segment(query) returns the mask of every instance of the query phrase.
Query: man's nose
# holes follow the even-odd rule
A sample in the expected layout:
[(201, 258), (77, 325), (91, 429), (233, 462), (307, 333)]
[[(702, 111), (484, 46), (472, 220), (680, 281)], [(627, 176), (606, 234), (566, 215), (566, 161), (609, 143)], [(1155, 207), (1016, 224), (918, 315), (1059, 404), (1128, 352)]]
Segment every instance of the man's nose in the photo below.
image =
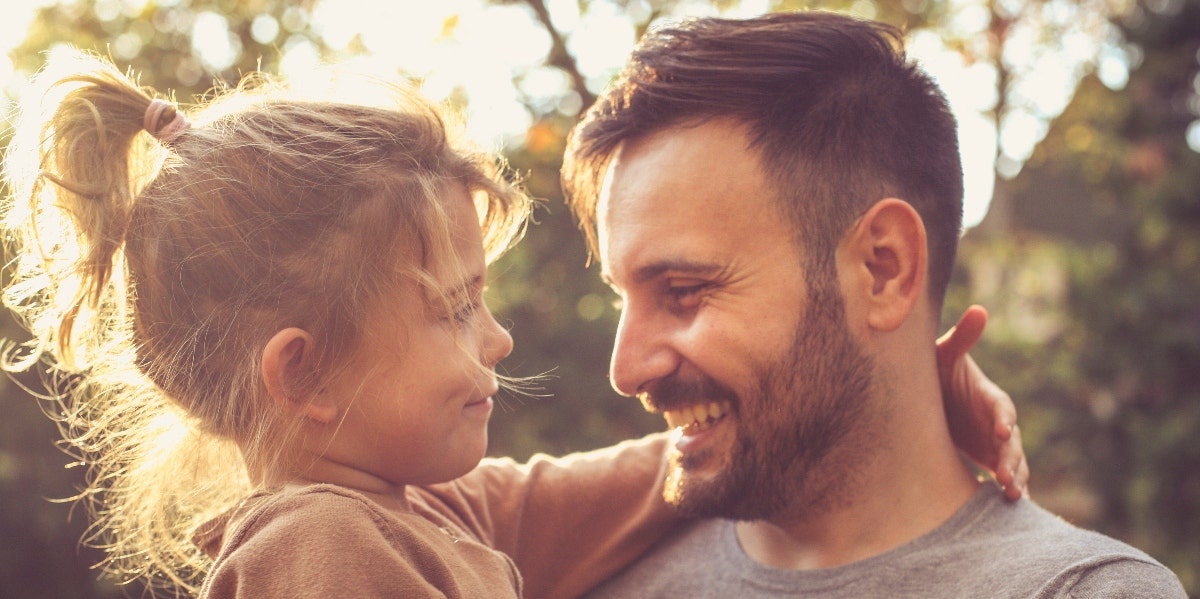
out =
[(673, 372), (678, 366), (679, 357), (670, 342), (669, 331), (664, 328), (664, 323), (651, 313), (647, 313), (627, 301), (619, 321), (610, 367), (611, 384), (618, 393), (627, 396), (634, 396), (648, 384)]

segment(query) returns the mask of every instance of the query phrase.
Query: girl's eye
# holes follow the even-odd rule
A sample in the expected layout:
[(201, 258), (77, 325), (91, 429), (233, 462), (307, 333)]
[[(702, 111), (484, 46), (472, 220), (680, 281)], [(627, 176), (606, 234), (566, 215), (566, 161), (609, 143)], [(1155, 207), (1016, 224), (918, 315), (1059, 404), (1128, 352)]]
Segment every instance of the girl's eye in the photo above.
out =
[(474, 302), (470, 302), (461, 306), (454, 311), (452, 315), (453, 320), (458, 324), (465, 324), (472, 320), (479, 307), (478, 303)]

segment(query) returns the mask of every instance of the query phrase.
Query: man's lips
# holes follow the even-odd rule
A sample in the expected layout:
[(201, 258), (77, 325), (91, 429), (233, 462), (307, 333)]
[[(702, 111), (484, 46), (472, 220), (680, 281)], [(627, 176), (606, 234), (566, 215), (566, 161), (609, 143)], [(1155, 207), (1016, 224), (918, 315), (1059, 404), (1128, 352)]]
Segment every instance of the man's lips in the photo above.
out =
[(661, 411), (669, 428), (681, 428), (685, 435), (695, 434), (708, 429), (725, 416), (730, 410), (730, 403), (726, 401), (714, 401)]

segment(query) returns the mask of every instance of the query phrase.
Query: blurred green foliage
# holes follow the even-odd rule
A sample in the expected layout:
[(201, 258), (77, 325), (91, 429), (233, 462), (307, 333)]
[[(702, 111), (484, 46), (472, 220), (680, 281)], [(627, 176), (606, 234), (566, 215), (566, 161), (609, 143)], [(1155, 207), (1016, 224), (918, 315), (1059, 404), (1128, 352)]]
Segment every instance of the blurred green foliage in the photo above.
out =
[(1004, 227), (982, 226), (964, 239), (949, 314), (971, 302), (991, 307), (993, 319), (975, 356), (1016, 399), (1033, 469), (1032, 493), (1039, 502), (1076, 523), (1122, 539), (1146, 551), (1176, 571), (1192, 596), (1200, 595), (1200, 185), (1200, 152), (1188, 146), (1187, 133), (1200, 116), (1200, 1), (1140, 4), (1119, 22), (1133, 63), (1128, 83), (1120, 90), (1107, 89), (1096, 77), (1084, 78), (1071, 105), (1057, 120), (1021, 174), (999, 191), (1014, 199)]
[[(0, 596), (18, 598), (115, 597), (120, 595), (111, 583), (99, 581), (89, 566), (102, 558), (97, 550), (80, 547), (79, 542), (88, 524), (87, 514), (66, 502), (50, 500), (67, 498), (75, 494), (76, 485), (82, 480), (82, 468), (65, 469), (68, 458), (54, 447), (60, 436), (54, 423), (41, 413), (39, 404), (21, 389), (20, 384), (39, 384), (34, 377), (23, 377), (19, 382), (0, 378), (0, 404), (5, 414), (0, 422), (0, 519)], [(6, 319), (0, 330), (8, 339), (20, 335), (11, 319)]]
[[(1176, 570), (1193, 596), (1200, 596), (1200, 288), (1200, 155), (1186, 146), (1184, 132), (1199, 114), (1200, 0), (1167, 0), (1139, 5), (1118, 22), (1133, 60), (1129, 83), (1115, 92), (1089, 76), (1018, 177), (997, 180), (997, 193), (1014, 201), (965, 238), (946, 313), (950, 319), (969, 303), (983, 303), (993, 313), (988, 332), (975, 354), (990, 375), (1015, 397), (1031, 463), (1035, 499), (1080, 525), (1096, 528), (1144, 549)], [(492, 454), (516, 457), (588, 449), (662, 428), (660, 419), (643, 413), (636, 401), (616, 397), (605, 378), (618, 311), (587, 254), (559, 190), (558, 175), (564, 139), (576, 116), (531, 108), (534, 119), (524, 143), (507, 154), (533, 194), (544, 201), (525, 240), (493, 268), (488, 301), (513, 332), (517, 348), (501, 366), (514, 376), (547, 374), (530, 394), (503, 396), (492, 426)], [(99, 51), (142, 74), (142, 81), (185, 100), (208, 90), (214, 78), (233, 83), (241, 72), (278, 69), (282, 48), (302, 42), (326, 50), (307, 19), (313, 2), (202, 0), (149, 1), (80, 0), (44, 8), (14, 56), (23, 72), (37, 70), (43, 51), (63, 41)], [(64, 469), (72, 459), (55, 449), (56, 428), (21, 386), (38, 388), (36, 378), (0, 386), (0, 597), (112, 597), (139, 592), (96, 580), (94, 550), (79, 547), (87, 516), (49, 498), (68, 498), (82, 479), (82, 468)], [(206, 64), (191, 45), (189, 25), (205, 11), (225, 18), (236, 53), (227, 65)], [(933, 27), (954, 15), (949, 2), (877, 2), (875, 17), (913, 27)], [(638, 14), (637, 32), (679, 2), (661, 0)], [(948, 43), (972, 60), (990, 58), (975, 42), (947, 35)], [(775, 1), (774, 8), (846, 8), (852, 2)], [(550, 67), (575, 68), (560, 46), (546, 58)], [(992, 2), (993, 34), (1012, 21)], [(542, 0), (493, 0), (498, 4), (525, 4), (535, 19)], [(0, 332), (6, 338), (21, 338), (15, 323), (6, 318)], [(254, 33), (255, 21), (277, 28), (270, 40)]]
[(515, 349), (502, 365), (512, 375), (546, 375), (527, 396), (509, 394), (501, 399), (502, 408), (495, 417), (490, 445), (492, 455), (509, 455), (523, 459), (538, 451), (556, 454), (594, 448), (662, 428), (661, 418), (648, 415), (636, 401), (617, 397), (607, 382), (607, 365), (618, 314), (613, 304), (615, 297), (601, 281), (596, 265), (589, 266), (587, 252), (559, 189), (559, 173), (565, 137), (574, 120), (560, 115), (549, 115), (533, 126), (529, 140), (543, 139), (546, 143), (529, 143), (509, 155), (512, 167), (523, 174), (529, 192), (543, 201), (524, 240), (493, 267), (489, 303), (513, 333)]

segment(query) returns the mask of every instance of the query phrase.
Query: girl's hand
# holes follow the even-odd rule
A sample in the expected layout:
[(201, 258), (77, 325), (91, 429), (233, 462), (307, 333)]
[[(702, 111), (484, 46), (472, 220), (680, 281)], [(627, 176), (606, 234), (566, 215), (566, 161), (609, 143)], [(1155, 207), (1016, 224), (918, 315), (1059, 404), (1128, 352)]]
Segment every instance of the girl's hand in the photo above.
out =
[(992, 473), (1008, 498), (1014, 500), (1027, 495), (1029, 471), (1016, 421), (1016, 410), (1010, 396), (987, 377), (967, 352), (981, 337), (987, 321), (987, 313), (981, 306), (973, 305), (965, 311), (958, 324), (937, 340), (937, 359), (946, 415), (952, 437), (958, 448), (979, 465)]

